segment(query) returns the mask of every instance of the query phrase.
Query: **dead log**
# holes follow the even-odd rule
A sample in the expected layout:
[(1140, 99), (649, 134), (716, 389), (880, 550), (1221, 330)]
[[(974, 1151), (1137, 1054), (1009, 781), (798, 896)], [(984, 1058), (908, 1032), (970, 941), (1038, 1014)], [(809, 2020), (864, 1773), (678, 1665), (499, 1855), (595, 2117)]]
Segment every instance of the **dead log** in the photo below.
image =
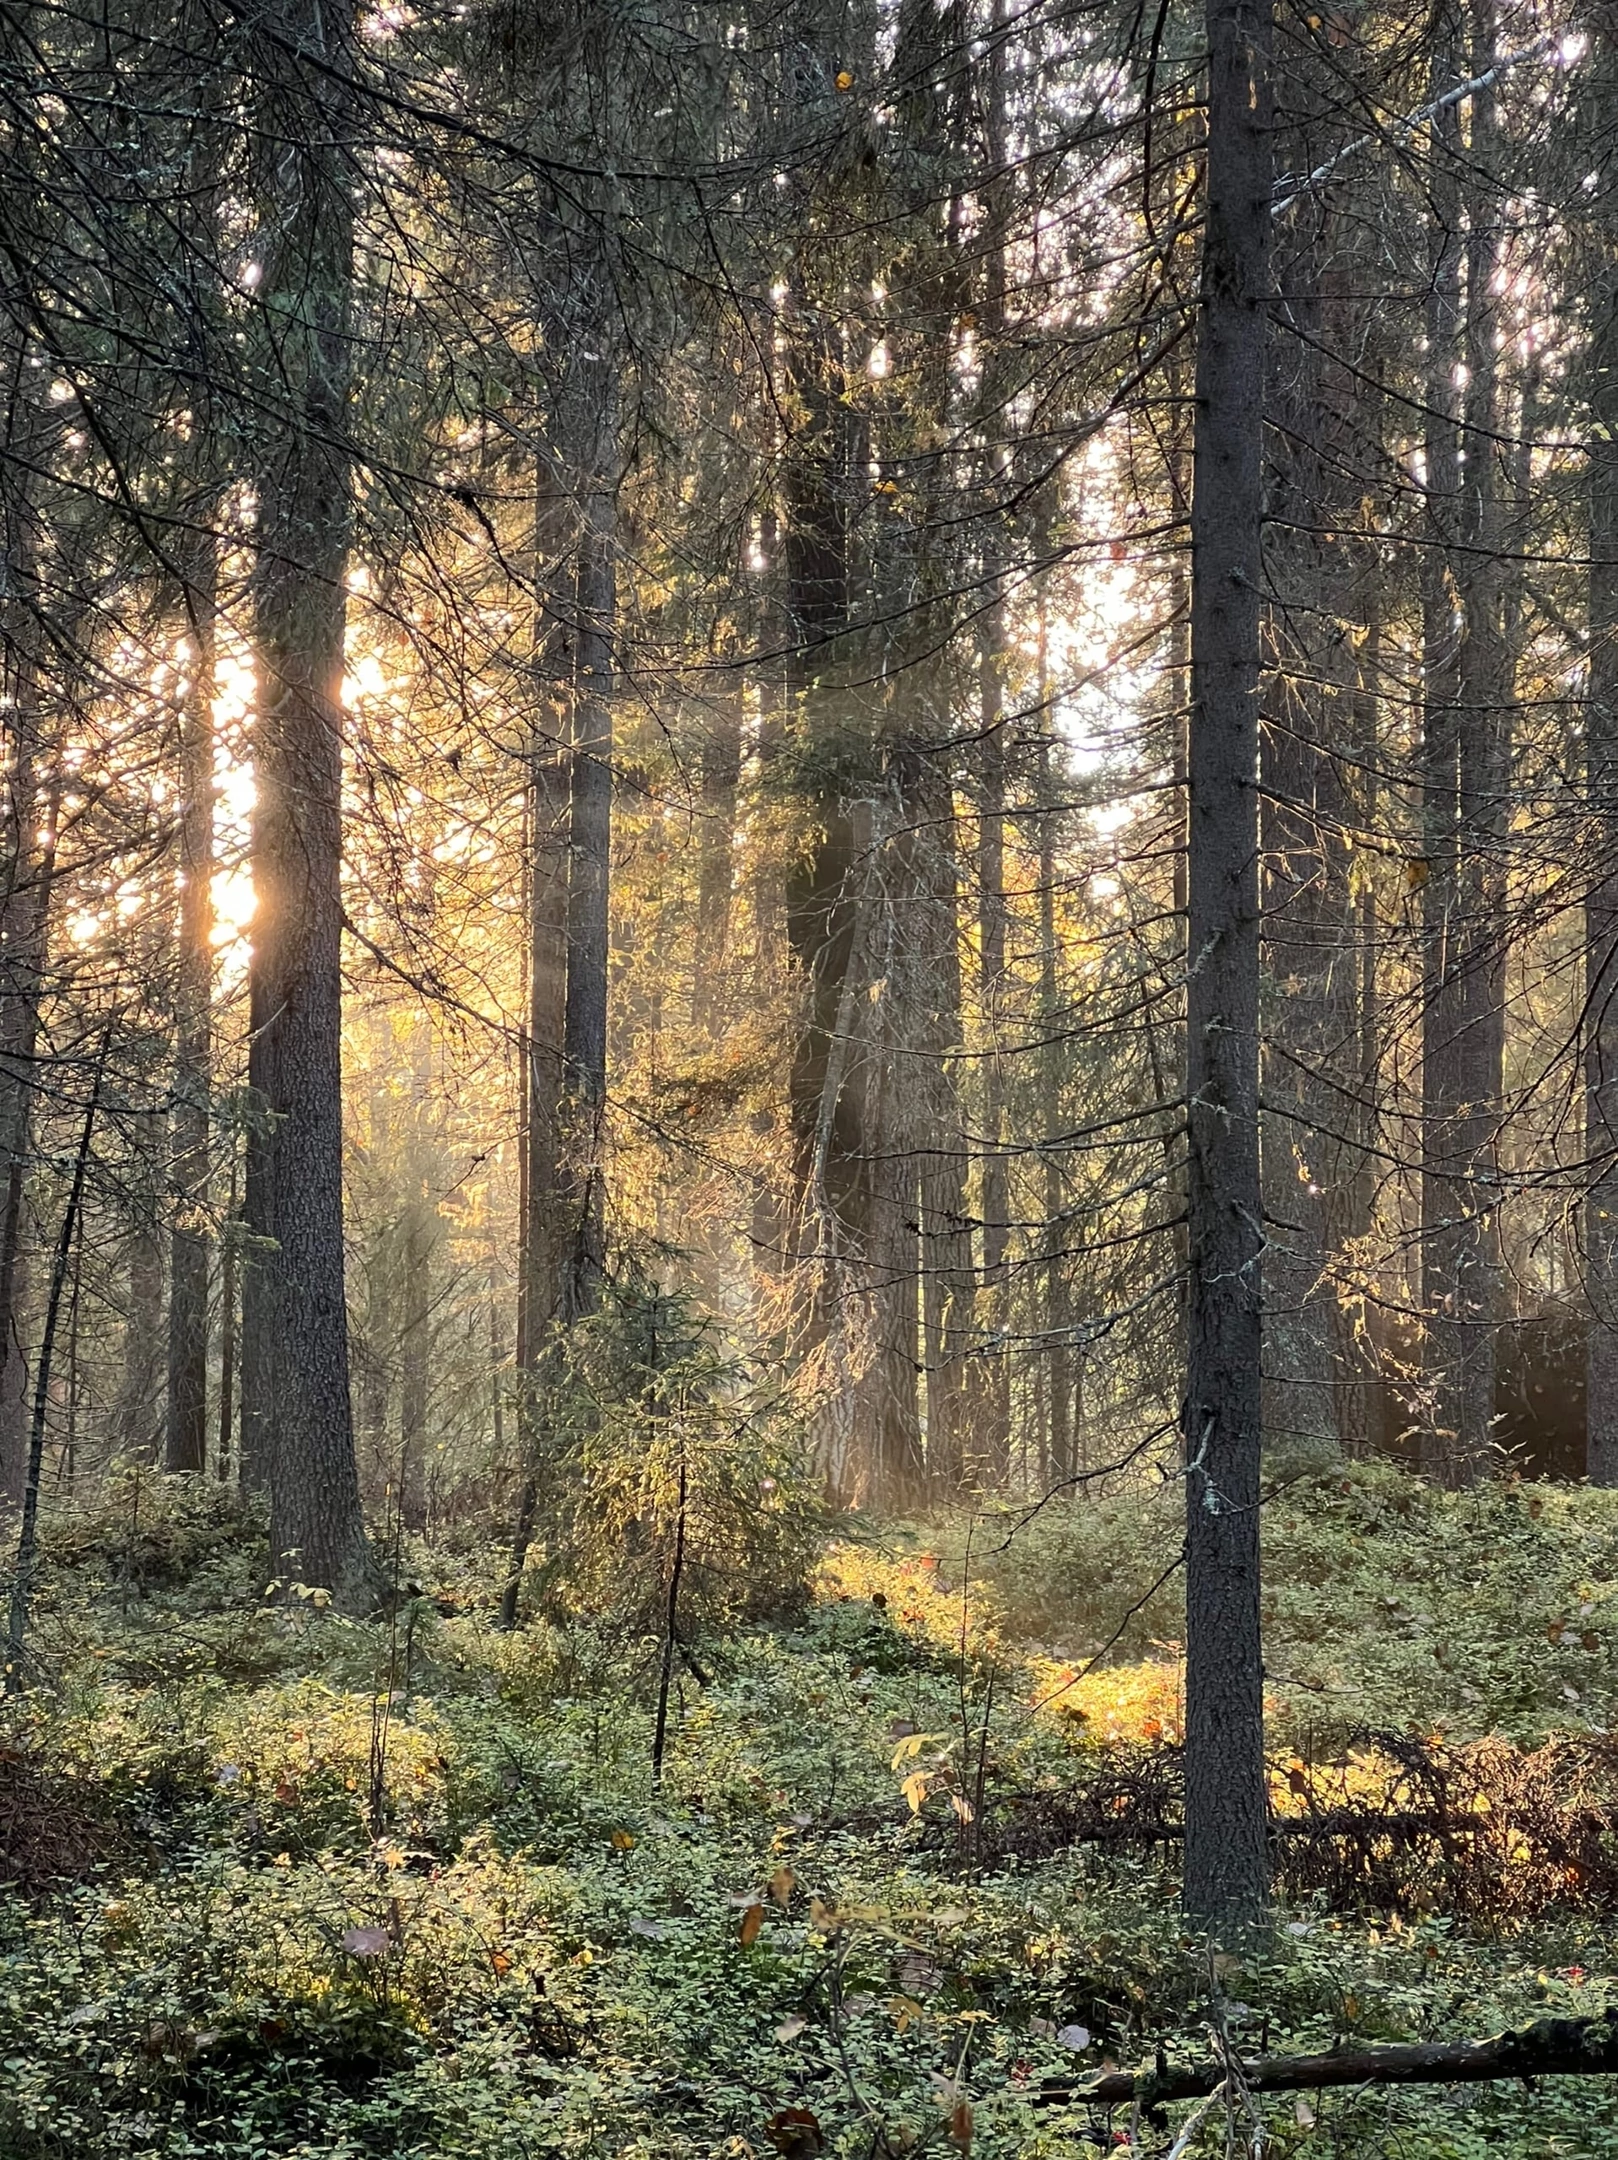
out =
[[(1618, 2073), (1618, 2012), (1595, 2018), (1546, 2018), (1477, 2042), (1370, 2044), (1311, 2055), (1261, 2057), (1240, 2067), (1247, 2088), (1254, 2093), (1320, 2089), (1367, 2084), (1395, 2085), (1452, 2083)], [(1040, 2105), (1140, 2103), (1148, 2108), (1209, 2095), (1228, 2074), (1221, 2063), (1172, 2065), (1161, 2058), (1154, 2069), (1109, 2072), (1084, 2085), (1047, 2080), (1038, 2097)]]

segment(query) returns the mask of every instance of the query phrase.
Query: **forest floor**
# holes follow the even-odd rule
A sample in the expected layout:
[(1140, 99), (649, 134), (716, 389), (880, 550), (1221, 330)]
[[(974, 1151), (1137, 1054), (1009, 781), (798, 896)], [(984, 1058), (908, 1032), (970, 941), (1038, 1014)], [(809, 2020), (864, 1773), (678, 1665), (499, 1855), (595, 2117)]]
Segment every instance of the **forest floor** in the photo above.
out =
[[(913, 1528), (866, 1527), (828, 1547), (808, 1599), (767, 1624), (693, 1643), (678, 1668), (662, 1786), (649, 1778), (658, 1649), (603, 1618), (495, 1629), (496, 1553), (468, 1547), (410, 1554), (419, 1590), (386, 1625), (263, 1601), (253, 1580), (256, 1531), (219, 1497), (145, 1483), (52, 1519), (37, 1622), (37, 1687), (0, 1708), (0, 2153), (6, 2156), (241, 2156), (781, 2155), (1071, 2154), (1121, 2143), (1130, 2119), (1050, 2102), (1042, 2086), (1167, 2051), (1206, 2058), (1214, 2022), (1244, 2051), (1320, 2049), (1341, 2038), (1476, 2037), (1535, 2016), (1618, 2006), (1618, 1741), (1618, 1495), (1521, 1485), (1444, 1497), (1385, 1467), (1296, 1484), (1268, 1510), (1268, 1648), (1283, 1904), (1264, 1939), (1211, 1959), (1176, 1912), (1178, 1662), (1175, 1491)], [(1264, 2108), (1270, 2154), (1618, 2156), (1618, 2079), (1277, 2098)], [(1187, 2109), (1135, 2124), (1136, 2151), (1163, 2154)], [(1217, 2112), (1197, 2149), (1226, 2149)]]

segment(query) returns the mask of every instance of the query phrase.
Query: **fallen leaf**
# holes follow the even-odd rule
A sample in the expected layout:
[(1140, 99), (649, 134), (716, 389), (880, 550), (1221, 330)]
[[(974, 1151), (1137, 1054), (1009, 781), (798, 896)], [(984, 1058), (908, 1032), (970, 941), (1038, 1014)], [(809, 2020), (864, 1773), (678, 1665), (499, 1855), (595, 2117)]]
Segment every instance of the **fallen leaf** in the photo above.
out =
[(783, 1865), (776, 1869), (770, 1879), (769, 1886), (770, 1895), (779, 1906), (787, 1907), (796, 1886), (796, 1878), (790, 1867)]
[(611, 1834), (611, 1844), (614, 1850), (627, 1851), (633, 1848), (636, 1841), (632, 1834), (622, 1829), (615, 1829)]
[(958, 2101), (951, 2114), (949, 2135), (951, 2143), (960, 2151), (965, 2153), (970, 2151), (973, 2131), (973, 2111), (969, 2102), (964, 2099)]
[(749, 1948), (757, 1941), (763, 1925), (764, 1911), (762, 1904), (754, 1902), (747, 1907), (742, 1916), (739, 1931), (740, 1942), (743, 1948)]
[(775, 2037), (779, 2042), (786, 2043), (795, 2039), (806, 2029), (807, 2021), (802, 2015), (794, 2015), (782, 2021), (775, 2029)]

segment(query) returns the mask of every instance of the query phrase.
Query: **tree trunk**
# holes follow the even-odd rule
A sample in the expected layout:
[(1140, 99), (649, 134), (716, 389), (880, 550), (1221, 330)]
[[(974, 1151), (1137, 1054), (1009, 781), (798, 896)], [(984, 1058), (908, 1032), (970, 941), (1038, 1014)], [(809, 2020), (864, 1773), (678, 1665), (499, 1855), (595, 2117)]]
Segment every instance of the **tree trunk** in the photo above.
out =
[[(1064, 1127), (1063, 1086), (1064, 1065), (1059, 938), (1056, 910), (1057, 852), (1057, 768), (1052, 756), (1049, 671), (1048, 596), (1042, 579), (1038, 602), (1036, 697), (1041, 732), (1038, 761), (1039, 951), (1040, 1116), (1046, 1142), (1043, 1152), (1044, 1268), (1046, 1353), (1044, 1358), (1047, 1400), (1045, 1474), (1052, 1485), (1070, 1481), (1084, 1466), (1085, 1449), (1079, 1413), (1072, 1296), (1067, 1263), (1068, 1228), (1062, 1155), (1056, 1142)], [(1049, 539), (1041, 532), (1040, 553), (1045, 553)]]
[[(802, 1006), (788, 1087), (798, 1264), (810, 1275), (795, 1347), (805, 1368), (817, 1372), (815, 1442), (821, 1471), (835, 1500), (857, 1498), (867, 1471), (856, 1459), (854, 1382), (857, 1318), (843, 1273), (848, 1244), (859, 1235), (861, 1136), (855, 1095), (846, 1086), (855, 1000), (865, 987), (859, 955), (874, 901), (873, 823), (867, 803), (850, 801), (835, 779), (819, 788), (811, 809), (815, 827), (785, 884), (785, 929), (802, 981)], [(838, 695), (837, 677), (849, 615), (847, 504), (854, 458), (852, 415), (840, 391), (840, 369), (833, 338), (824, 325), (801, 327), (788, 357), (792, 387), (807, 416), (784, 454), (782, 541), (785, 628), (791, 644), (786, 684), (797, 730), (812, 751), (847, 719), (849, 700)]]
[(292, 407), (260, 472), (254, 633), (258, 681), (252, 850), (255, 896), (250, 984), (250, 1077), (258, 1118), (248, 1144), (247, 1211), (253, 1241), (244, 1324), (243, 1449), (268, 1478), (273, 1568), (331, 1591), (343, 1606), (363, 1610), (374, 1602), (378, 1581), (361, 1514), (350, 1403), (342, 1206), (340, 895), (344, 643), (351, 473), (346, 443), (354, 225), (343, 146), (350, 135), (351, 20), (302, 0), (284, 0), (259, 48), (264, 134), (277, 159), (266, 179), (262, 316), (267, 397)]
[(1006, 790), (1004, 663), (1004, 597), (998, 586), (980, 629), (979, 670), (980, 751), (978, 835), (979, 994), (983, 1031), (983, 1150), (980, 1173), (982, 1324), (984, 1343), (974, 1377), (971, 1449), (989, 1487), (1003, 1488), (1010, 1466), (1010, 1361), (1006, 1345), (1010, 1281), (1008, 1263), (1010, 1194), (1004, 1143), (1005, 1073), (1000, 1041), (1002, 1001), (1005, 989), (1007, 912), (1005, 892), (1004, 829)]
[[(0, 1467), (0, 1494), (20, 1503), (26, 1485), (29, 1384), (20, 1320), (27, 1300), (26, 1188), (33, 1142), (37, 1050), (48, 960), (61, 776), (44, 703), (46, 635), (37, 573), (41, 543), (37, 507), (25, 468), (10, 473), (0, 493), (4, 514), (5, 599), (0, 611), (6, 756), (11, 780), (4, 793), (4, 881), (0, 891), (0, 1177)], [(7, 441), (29, 455), (38, 454), (32, 433), (39, 423), (27, 395), (14, 390), (7, 418)]]
[(206, 1463), (210, 1240), (207, 1232), (211, 1070), (213, 803), (213, 723), (216, 555), (212, 534), (203, 534), (194, 545), (195, 568), (185, 596), (189, 623), (189, 663), (179, 708), (179, 911), (177, 928), (175, 1106), (172, 1116), (175, 1216), (171, 1242), (164, 1463), (169, 1472), (202, 1473)]
[[(1489, 289), (1496, 253), (1484, 191), (1493, 140), (1493, 93), (1476, 93), (1468, 162), (1484, 179), (1473, 191), (1471, 231), (1463, 245), (1458, 171), (1462, 153), (1454, 112), (1436, 123), (1432, 166), (1433, 254), (1428, 312), (1427, 483), (1433, 536), (1423, 594), (1426, 687), (1423, 1096), (1423, 1292), (1427, 1410), (1424, 1462), (1445, 1483), (1469, 1484), (1485, 1471), (1490, 1447), (1498, 1293), (1496, 1144), (1503, 1054), (1503, 945), (1496, 913), (1500, 897), (1498, 823), (1504, 811), (1503, 761), (1509, 750), (1508, 699), (1499, 629), (1498, 518), (1494, 304)], [(1459, 21), (1450, 12), (1434, 58), (1435, 81), (1453, 81), (1462, 52)], [(1492, 14), (1484, 8), (1474, 26), (1474, 55), (1493, 52)], [(1464, 431), (1454, 411), (1456, 359), (1468, 365)], [(1468, 273), (1465, 318), (1460, 299), (1462, 260)]]
[(428, 1510), (426, 1461), (429, 1418), (433, 1308), (433, 1269), (438, 1243), (438, 1212), (432, 1200), (419, 1196), (407, 1208), (401, 1243), (403, 1281), (400, 1335), (400, 1419), (399, 1508), (405, 1527), (419, 1532), (427, 1526)]
[(147, 1464), (159, 1461), (162, 1419), (164, 1243), (160, 1215), (159, 1158), (165, 1126), (160, 1114), (144, 1113), (134, 1123), (137, 1152), (129, 1177), (131, 1216), (127, 1242), (127, 1269), (121, 1375), (114, 1417), (117, 1445)]
[(552, 453), (536, 504), (535, 577), (542, 600), (536, 639), (537, 683), (558, 685), (554, 729), (537, 732), (530, 749), (528, 1010), (516, 1363), (523, 1472), (500, 1618), (506, 1628), (517, 1624), (522, 1576), (550, 1470), (544, 1428), (547, 1378), (563, 1329), (594, 1308), (604, 1267), (604, 1161), (610, 948), (613, 648), (616, 610), (615, 386), (608, 363), (593, 360), (582, 386), (571, 386), (563, 447)]
[(616, 597), (615, 498), (607, 460), (613, 405), (604, 377), (596, 388), (579, 553), (576, 620), (577, 647), (569, 799), (569, 880), (566, 923), (567, 973), (563, 1037), (564, 1092), (563, 1206), (568, 1228), (558, 1295), (558, 1313), (566, 1322), (594, 1309), (604, 1265), (604, 1161), (610, 953), (610, 870), (613, 732), (613, 647)]
[(1258, 1513), (1261, 1442), (1261, 1204), (1258, 1123), (1258, 744), (1263, 416), (1272, 182), (1269, 0), (1206, 0), (1209, 59), (1205, 229), (1198, 338), (1192, 536), (1192, 708), (1189, 743), (1188, 1227), (1189, 1231), (1188, 1364), (1184, 1435), (1187, 1495), (1186, 1827), (1184, 1897), (1190, 1914), (1215, 1926), (1255, 1914), (1268, 1896)]
[[(1588, 672), (1585, 709), (1585, 788), (1591, 870), (1585, 905), (1585, 1147), (1589, 1180), (1584, 1212), (1585, 1264), (1589, 1318), (1587, 1361), (1587, 1473), (1592, 1484), (1618, 1487), (1618, 229), (1618, 198), (1608, 167), (1599, 196), (1588, 208), (1597, 228), (1589, 250), (1586, 461), (1588, 500)], [(1603, 126), (1618, 96), (1618, 25), (1605, 9), (1591, 12), (1595, 44), (1587, 109)]]
[(742, 684), (734, 669), (721, 671), (703, 693), (703, 734), (698, 757), (701, 826), (697, 902), (697, 944), (693, 991), (693, 1019), (697, 1027), (712, 1036), (722, 1035), (726, 1013), (725, 989), (730, 943), (735, 860), (736, 816), (742, 753)]

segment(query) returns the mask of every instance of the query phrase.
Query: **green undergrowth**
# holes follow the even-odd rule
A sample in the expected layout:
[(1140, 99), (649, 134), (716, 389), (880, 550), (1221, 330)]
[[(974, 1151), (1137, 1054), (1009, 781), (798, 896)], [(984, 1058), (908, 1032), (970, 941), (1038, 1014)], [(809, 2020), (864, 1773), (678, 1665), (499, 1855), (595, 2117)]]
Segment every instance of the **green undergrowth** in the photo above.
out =
[[(1322, 1746), (1355, 1727), (1438, 1730), (1466, 1739), (1494, 1733), (1525, 1746), (1560, 1732), (1607, 1732), (1618, 1692), (1618, 1491), (1506, 1482), (1459, 1494), (1436, 1490), (1391, 1464), (1356, 1464), (1304, 1480), (1272, 1496), (1264, 1511), (1266, 1666), (1273, 1714), (1291, 1736), (1314, 1735)], [(1183, 1626), (1183, 1592), (1177, 1573), (1153, 1590), (1180, 1550), (1182, 1495), (1175, 1481), (1143, 1491), (1048, 1507), (1029, 1518), (996, 1512), (952, 1528), (938, 1548), (956, 1574), (970, 1529), (973, 1573), (989, 1584), (1011, 1633), (1084, 1657), (1117, 1636), (1114, 1659), (1174, 1655)]]
[[(0, 1896), (0, 2153), (8, 2160), (288, 2155), (478, 2160), (545, 2154), (679, 2156), (1076, 2155), (1108, 2148), (1129, 2119), (1040, 2103), (1042, 2082), (1206, 2047), (1214, 2019), (1243, 2047), (1316, 2048), (1347, 2037), (1477, 2036), (1526, 2017), (1618, 2004), (1609, 1921), (1576, 1908), (1509, 1930), (1302, 1909), (1219, 1955), (1184, 1930), (1167, 1861), (1068, 1848), (1034, 1861), (997, 1857), (987, 1828), (1007, 1792), (1034, 1808), (1107, 1758), (1102, 1718), (1062, 1716), (1049, 1681), (1106, 1638), (1161, 1567), (1169, 1519), (1149, 1501), (1049, 1511), (1012, 1540), (959, 1524), (862, 1535), (828, 1554), (811, 1595), (773, 1624), (698, 1637), (679, 1671), (663, 1785), (649, 1780), (656, 1651), (627, 1624), (561, 1605), (509, 1637), (493, 1627), (494, 1560), (474, 1547), (405, 1554), (410, 1585), (388, 1623), (357, 1625), (301, 1600), (267, 1607), (253, 1584), (254, 1526), (217, 1495), (147, 1491), (125, 1544), (114, 1510), (52, 1522), (39, 1622), (39, 1686), (0, 1708), (0, 1844), (14, 1885)], [(1358, 1471), (1287, 1493), (1270, 1513), (1271, 1662), (1284, 1716), (1455, 1726), (1527, 1740), (1604, 1721), (1614, 1515), (1605, 1496), (1513, 1488), (1462, 1501), (1430, 1496), (1394, 1472)], [(1268, 2150), (1276, 2156), (1618, 2156), (1613, 2080), (1272, 2101)], [(1136, 1705), (1175, 1663), (1176, 1612), (1168, 1589), (1127, 1627), (1110, 1666), (1087, 1680)], [(1137, 2125), (1138, 2151), (1161, 2156), (1185, 2110)], [(1224, 2124), (1210, 2117), (1201, 2151), (1223, 2150)]]

